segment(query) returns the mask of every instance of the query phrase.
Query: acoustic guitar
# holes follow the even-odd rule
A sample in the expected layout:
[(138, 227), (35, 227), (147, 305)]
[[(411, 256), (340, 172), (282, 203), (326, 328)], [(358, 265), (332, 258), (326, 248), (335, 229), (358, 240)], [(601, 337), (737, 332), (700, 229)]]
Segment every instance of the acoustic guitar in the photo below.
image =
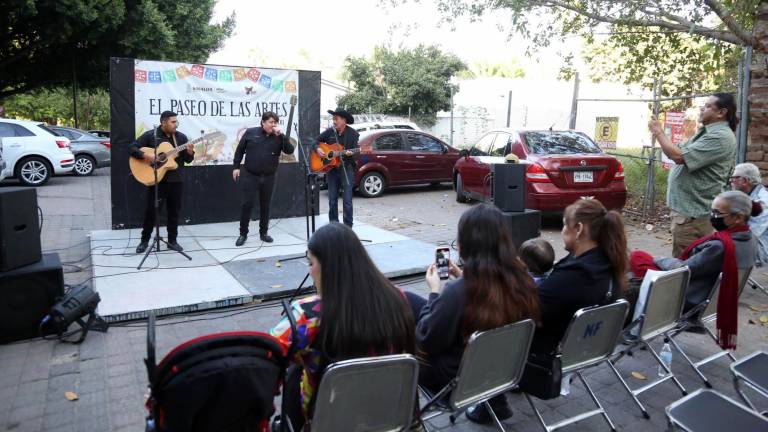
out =
[[(319, 156), (315, 150), (310, 153), (310, 168), (312, 172), (319, 173), (321, 172), (326, 173), (335, 168), (339, 167), (341, 164), (341, 158), (347, 150), (346, 150), (339, 144), (329, 144), (320, 142), (317, 146), (325, 152), (326, 156), (324, 157)], [(355, 154), (360, 153), (360, 148), (348, 149)]]
[[(157, 147), (157, 157), (154, 163), (157, 167), (157, 182), (160, 182), (168, 171), (177, 169), (179, 164), (175, 161), (178, 153), (201, 142), (227, 138), (221, 131), (215, 131), (204, 135), (179, 146), (175, 147), (169, 142), (162, 142)], [(135, 179), (146, 186), (151, 186), (155, 184), (155, 178), (153, 166), (139, 159), (130, 156), (129, 161), (130, 169)], [(143, 147), (139, 149), (145, 154), (155, 154), (155, 149), (150, 147)]]

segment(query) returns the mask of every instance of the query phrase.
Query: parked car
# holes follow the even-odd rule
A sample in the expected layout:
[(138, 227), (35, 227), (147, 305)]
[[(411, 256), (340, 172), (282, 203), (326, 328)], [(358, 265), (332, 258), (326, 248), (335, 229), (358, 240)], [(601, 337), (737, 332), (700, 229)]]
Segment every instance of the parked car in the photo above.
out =
[(527, 164), (525, 180), (526, 207), (543, 211), (559, 212), (580, 198), (596, 198), (610, 209), (621, 209), (625, 204), (627, 195), (623, 167), (619, 160), (605, 153), (587, 136), (576, 131), (520, 130), (506, 128), (493, 130), (482, 136), (472, 147), (462, 150), (462, 156), (455, 164), (453, 178), (457, 201), (464, 202), (470, 199), (485, 200), (490, 196), (491, 164), (505, 162), (506, 155), (513, 154), (523, 163)]
[(69, 138), (71, 151), (75, 156), (75, 161), (73, 173), (79, 176), (86, 176), (91, 175), (96, 168), (110, 167), (110, 140), (101, 138), (79, 129), (60, 126), (49, 126), (50, 129), (61, 136)]
[(100, 130), (88, 130), (87, 132), (98, 137), (103, 138), (109, 139), (110, 137), (110, 131)]
[(23, 185), (38, 186), (45, 184), (52, 175), (66, 174), (72, 171), (74, 164), (74, 156), (70, 150), (70, 143), (68, 138), (59, 136), (41, 123), (32, 121), (4, 119), (0, 119), (0, 137), (3, 141), (3, 156), (6, 162), (5, 174), (9, 177), (16, 177)]
[(4, 158), (3, 157), (3, 140), (4, 139), (0, 138), (0, 181), (2, 181), (6, 176), (5, 167), (6, 169), (6, 162)]
[(361, 153), (357, 159), (357, 169), (355, 175), (355, 186), (364, 197), (379, 197), (387, 187), (420, 184), (435, 184), (452, 181), (452, 172), (454, 164), (459, 157), (459, 151), (433, 136), (423, 132), (408, 130), (385, 129), (360, 133), (359, 142)]
[(366, 131), (376, 130), (381, 129), (404, 129), (420, 131), (422, 130), (415, 124), (410, 122), (364, 122), (362, 123), (355, 123), (350, 126), (360, 133)]

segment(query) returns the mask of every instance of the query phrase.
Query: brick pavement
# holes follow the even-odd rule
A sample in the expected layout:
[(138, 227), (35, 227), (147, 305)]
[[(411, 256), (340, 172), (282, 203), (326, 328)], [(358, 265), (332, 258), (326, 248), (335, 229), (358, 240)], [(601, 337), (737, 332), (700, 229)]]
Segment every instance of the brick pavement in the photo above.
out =
[[(0, 346), (0, 431), (137, 431), (143, 429), (143, 404), (147, 380), (142, 361), (146, 348), (144, 323), (138, 322), (111, 327), (107, 334), (91, 333), (82, 345), (74, 346), (51, 341), (33, 340)], [(89, 178), (57, 177), (37, 192), (45, 217), (42, 236), (44, 250), (58, 251), (67, 266), (66, 283), (76, 284), (90, 277), (87, 235), (92, 230), (110, 228), (109, 170), (101, 169)], [(458, 217), (469, 206), (456, 203), (450, 186), (403, 188), (378, 199), (355, 198), (356, 218), (429, 243), (440, 244), (453, 242)], [(280, 309), (267, 303), (255, 309), (229, 309), (218, 312), (167, 318), (160, 321), (157, 336), (159, 357), (186, 340), (200, 335), (225, 330), (266, 329), (278, 319)], [(669, 382), (641, 396), (653, 419), (645, 421), (609, 372), (601, 366), (585, 374), (620, 431), (661, 430), (665, 428), (663, 407), (681, 396)], [(742, 323), (737, 357), (768, 345), (768, 328), (745, 323), (750, 319), (756, 321), (759, 314), (746, 306), (768, 307), (768, 297), (748, 288), (741, 300), (740, 317)], [(588, 407), (589, 398), (579, 384), (574, 382), (570, 396), (537, 403), (549, 423)], [(669, 250), (668, 237), (662, 230), (651, 231), (629, 227), (630, 245), (659, 254)], [(526, 401), (519, 395), (509, 395), (515, 415), (504, 423), (508, 430), (528, 431), (540, 429)], [(651, 377), (656, 373), (656, 367), (648, 361), (648, 353), (639, 352), (636, 356), (622, 359), (617, 368), (626, 378), (634, 370)], [(715, 388), (729, 395), (734, 395), (725, 361), (721, 360), (705, 368)], [(446, 415), (430, 423), (438, 430), (478, 431), (492, 429), (471, 424), (462, 416), (452, 428)], [(690, 392), (700, 387), (700, 382), (676, 354), (672, 367)], [(693, 355), (706, 355), (709, 351), (698, 343), (701, 336), (685, 334), (680, 339)], [(558, 251), (562, 250), (557, 222), (549, 220), (542, 233)], [(601, 418), (593, 418), (571, 426), (567, 430), (603, 430), (607, 428)], [(421, 293), (427, 292), (423, 281), (400, 281), (405, 288)], [(80, 399), (71, 403), (63, 395), (68, 391), (76, 392)], [(327, 198), (323, 192), (320, 211), (326, 212)], [(638, 386), (639, 382), (629, 377), (630, 385)], [(768, 280), (764, 274), (759, 274), (760, 281)], [(13, 185), (12, 181), (1, 186)]]

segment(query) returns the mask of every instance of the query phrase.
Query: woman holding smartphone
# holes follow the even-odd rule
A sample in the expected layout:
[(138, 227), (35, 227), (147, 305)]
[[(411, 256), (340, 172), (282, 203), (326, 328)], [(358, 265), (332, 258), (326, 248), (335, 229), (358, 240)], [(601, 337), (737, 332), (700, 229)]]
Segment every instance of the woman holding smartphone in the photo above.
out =
[[(470, 335), (476, 331), (485, 331), (530, 318), (539, 321), (539, 301), (534, 283), (519, 259), (501, 211), (493, 206), (480, 204), (463, 213), (458, 226), (458, 250), (464, 269), (460, 269), (452, 259), (448, 262), (448, 273), (453, 279), (443, 284), (438, 274), (437, 263), (433, 263), (427, 271), (426, 280), (430, 293), (427, 300), (409, 291), (406, 295), (416, 318), (416, 341), (424, 361), (420, 369), (419, 383), (432, 391), (438, 391), (456, 376), (465, 346)], [(512, 414), (503, 394), (490, 400), (491, 406), (499, 419), (509, 418)], [(491, 417), (482, 404), (468, 410), (466, 414), (470, 420), (480, 423), (490, 423)]]

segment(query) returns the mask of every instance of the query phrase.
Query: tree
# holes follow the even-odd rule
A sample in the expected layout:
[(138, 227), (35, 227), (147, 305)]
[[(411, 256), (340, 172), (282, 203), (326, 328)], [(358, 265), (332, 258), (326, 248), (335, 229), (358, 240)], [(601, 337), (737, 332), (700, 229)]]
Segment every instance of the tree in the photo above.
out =
[[(6, 112), (10, 117), (37, 120), (59, 125), (74, 126), (74, 117), (71, 90), (67, 88), (40, 89), (25, 93), (12, 96), (6, 99)], [(78, 109), (79, 125), (81, 129), (109, 129), (110, 110), (109, 101), (109, 94), (103, 89), (90, 89), (78, 93)]]
[[(632, 43), (631, 33), (668, 43), (676, 35), (689, 34), (713, 47), (730, 45), (730, 50), (753, 46), (754, 54), (751, 69), (751, 86), (749, 94), (751, 144), (748, 148), (747, 159), (756, 162), (764, 172), (768, 169), (768, 159), (764, 159), (768, 145), (768, 1), (764, 0), (498, 0), (493, 2), (460, 0), (438, 0), (440, 10), (450, 18), (465, 15), (480, 17), (487, 13), (505, 11), (511, 15), (512, 31), (529, 38), (535, 46), (548, 46), (551, 40), (574, 34), (583, 36), (588, 41), (594, 41), (595, 30), (606, 28), (617, 36), (613, 41), (622, 41), (625, 48)], [(652, 62), (654, 57), (646, 58), (654, 50), (647, 48), (629, 53), (635, 62)], [(723, 56), (730, 55), (723, 50)]]
[(490, 77), (513, 78), (521, 78), (525, 77), (525, 70), (524, 68), (517, 59), (514, 58), (507, 63), (491, 63), (487, 61), (478, 61), (472, 64), (467, 71), (464, 71), (459, 75), (463, 78), (469, 79), (479, 77)]
[(44, 87), (48, 88), (70, 84), (75, 74), (81, 86), (106, 88), (109, 78), (108, 66), (110, 57), (127, 57), (194, 62), (204, 62), (211, 52), (219, 48), (233, 30), (234, 14), (218, 24), (210, 24), (215, 0), (201, 0), (194, 2), (151, 0), (3, 0), (0, 17), (0, 101), (8, 96)]
[(371, 110), (378, 113), (405, 115), (409, 113), (419, 122), (426, 124), (434, 124), (437, 111), (450, 109), (450, 78), (460, 71), (465, 70), (466, 66), (457, 56), (442, 52), (438, 47), (420, 45), (415, 48), (394, 51), (385, 46), (375, 47), (372, 57), (368, 59), (361, 57), (346, 57), (344, 65), (343, 78), (353, 86), (353, 90), (339, 99), (337, 103), (354, 113), (362, 113)]

